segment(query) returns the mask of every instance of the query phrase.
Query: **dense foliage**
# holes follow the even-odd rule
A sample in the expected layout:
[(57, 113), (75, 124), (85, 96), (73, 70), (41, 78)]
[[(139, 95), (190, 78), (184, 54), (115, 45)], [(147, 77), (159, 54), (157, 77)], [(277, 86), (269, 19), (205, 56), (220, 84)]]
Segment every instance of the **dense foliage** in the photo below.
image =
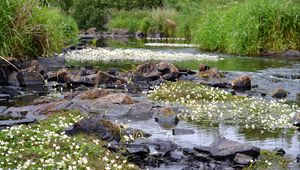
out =
[(50, 55), (61, 50), (65, 46), (72, 43), (76, 39), (78, 30), (75, 22), (69, 17), (63, 15), (58, 11), (54, 9), (50, 9), (46, 6), (42, 6), (42, 2), (35, 0), (7, 0), (5, 1), (0, 1), (0, 14), (1, 18), (0, 23), (0, 55), (6, 57), (10, 56), (17, 57), (35, 57), (45, 55)]
[[(74, 2), (74, 8), (72, 14), (78, 23), (79, 27), (85, 29), (92, 27), (95, 27), (101, 30), (105, 29), (105, 25), (108, 21), (112, 12), (116, 10), (124, 10), (141, 9), (145, 9), (145, 8), (149, 9), (158, 7), (163, 5), (163, 4), (162, 0), (154, 0), (150, 1), (144, 0), (79, 0)], [(133, 18), (131, 19), (135, 20), (137, 19)]]
[(196, 43), (199, 44), (202, 49), (213, 50), (217, 50), (229, 53), (246, 54), (250, 54), (254, 55), (259, 54), (264, 51), (270, 50), (275, 52), (279, 52), (288, 49), (300, 50), (300, 3), (295, 1), (273, 0), (252, 0), (241, 3), (237, 3), (231, 6), (214, 10), (208, 10), (207, 14), (198, 20), (197, 30), (193, 34)]

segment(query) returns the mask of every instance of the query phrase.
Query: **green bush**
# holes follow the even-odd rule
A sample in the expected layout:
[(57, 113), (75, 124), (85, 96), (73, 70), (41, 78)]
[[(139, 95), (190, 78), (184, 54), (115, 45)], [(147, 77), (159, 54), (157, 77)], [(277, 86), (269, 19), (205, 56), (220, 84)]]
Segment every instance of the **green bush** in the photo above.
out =
[[(161, 0), (150, 0), (152, 1), (146, 0), (76, 0), (78, 1), (74, 1), (74, 4), (72, 15), (76, 20), (78, 24), (81, 29), (87, 29), (93, 27), (95, 27), (101, 30), (105, 30), (106, 28), (106, 24), (109, 20), (110, 16), (113, 11), (131, 10), (135, 10), (150, 9), (159, 7), (163, 6), (163, 1)], [(133, 19), (134, 21), (130, 21), (130, 18), (126, 18), (127, 22), (129, 20), (131, 25), (130, 27), (134, 27), (134, 22), (137, 19)], [(116, 21), (116, 22), (118, 26), (120, 21)], [(125, 12), (124, 15), (128, 15)], [(122, 23), (119, 24), (122, 25)]]
[(38, 0), (7, 0), (5, 1), (0, 1), (0, 14), (1, 18), (0, 23), (0, 55), (7, 57), (11, 56), (21, 58), (28, 58), (46, 55), (51, 55), (55, 52), (60, 52), (63, 47), (76, 41), (77, 33), (78, 31), (76, 23), (70, 18), (59, 13), (59, 11), (45, 7), (42, 7)]
[(251, 0), (232, 5), (230, 6), (212, 10), (208, 10), (206, 15), (199, 19), (199, 22), (197, 26), (197, 30), (193, 32), (193, 37), (195, 41), (202, 49), (211, 50), (217, 50), (229, 53), (257, 55), (264, 51), (270, 50), (275, 52), (279, 52), (289, 49), (300, 50), (300, 3), (297, 1), (273, 0)]

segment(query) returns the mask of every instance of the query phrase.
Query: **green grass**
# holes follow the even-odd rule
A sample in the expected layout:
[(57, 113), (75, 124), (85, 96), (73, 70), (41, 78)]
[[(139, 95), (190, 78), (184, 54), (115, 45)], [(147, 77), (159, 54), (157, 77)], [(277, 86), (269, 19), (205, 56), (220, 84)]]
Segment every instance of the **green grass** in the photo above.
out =
[(0, 55), (6, 57), (29, 58), (40, 56), (49, 56), (56, 52), (60, 52), (62, 48), (69, 44), (73, 44), (76, 41), (78, 29), (76, 23), (69, 17), (63, 15), (57, 10), (42, 6), (38, 0), (6, 0), (4, 1), (0, 1), (0, 14), (1, 18), (0, 23)]
[(156, 8), (158, 9), (146, 10), (141, 10), (121, 11), (115, 12), (112, 16), (111, 20), (109, 21), (108, 26), (109, 30), (111, 30), (115, 28), (119, 28), (128, 29), (129, 32), (133, 33), (139, 31), (140, 31), (147, 34), (154, 33), (162, 33), (166, 36), (173, 37), (171, 36), (176, 36), (177, 32), (177, 25), (176, 18), (178, 17), (178, 13), (173, 9), (161, 8)]
[(266, 150), (262, 150), (260, 153), (260, 159), (254, 163), (253, 163), (248, 167), (243, 169), (246, 170), (270, 170), (274, 169), (281, 170), (289, 169), (289, 163), (290, 163), (293, 161), (289, 159), (276, 154), (275, 152), (270, 151)]
[(198, 19), (198, 24), (197, 29), (192, 33), (194, 40), (202, 49), (214, 51), (218, 50), (223, 52), (247, 55), (257, 55), (264, 51), (281, 52), (288, 49), (300, 50), (300, 5), (299, 1), (271, 0), (252, 0), (233, 4), (229, 6), (221, 8), (207, 10), (207, 14)]
[(79, 112), (75, 111), (67, 112), (66, 110), (53, 114), (47, 119), (31, 125), (26, 126), (24, 125), (15, 126), (0, 132), (0, 167), (6, 169), (36, 169), (40, 168), (45, 169), (92, 169), (103, 169), (107, 168), (114, 169), (137, 169), (132, 165), (127, 163), (126, 159), (120, 155), (114, 153), (110, 153), (105, 147), (106, 143), (99, 140), (94, 135), (79, 134), (73, 137), (70, 137), (61, 132), (61, 131), (77, 122), (84, 117)]

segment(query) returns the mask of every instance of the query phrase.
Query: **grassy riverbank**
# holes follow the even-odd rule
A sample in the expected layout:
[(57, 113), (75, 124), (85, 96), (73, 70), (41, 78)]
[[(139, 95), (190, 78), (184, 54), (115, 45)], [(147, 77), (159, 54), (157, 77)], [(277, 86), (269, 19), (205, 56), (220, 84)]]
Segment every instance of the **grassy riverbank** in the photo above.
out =
[(76, 23), (71, 17), (61, 14), (59, 10), (53, 9), (43, 5), (37, 0), (8, 0), (4, 1), (0, 1), (0, 14), (1, 18), (0, 23), (0, 56), (6, 57), (27, 58), (31, 58), (39, 56), (43, 56), (52, 55), (56, 52), (60, 52), (62, 48), (77, 41), (76, 40), (78, 31)]
[(287, 1), (283, 0), (267, 0), (233, 1), (229, 0), (225, 1), (218, 1), (218, 0), (206, 2), (202, 1), (187, 0), (183, 1), (169, 0), (164, 2), (164, 6), (156, 9), (121, 11), (114, 12), (108, 23), (108, 28), (111, 30), (115, 28), (122, 28), (127, 29), (131, 32), (141, 31), (148, 34), (157, 32), (162, 33), (166, 36), (191, 38), (193, 42), (199, 46), (202, 50), (215, 51), (244, 55), (258, 55), (264, 52), (270, 51), (275, 52), (281, 52), (289, 49), (300, 50), (300, 2), (296, 0)]
[(126, 160), (119, 154), (112, 153), (105, 148), (106, 143), (98, 139), (94, 136), (83, 134), (79, 134), (72, 137), (66, 135), (61, 131), (82, 119), (83, 117), (80, 113), (75, 111), (67, 112), (62, 111), (53, 114), (47, 119), (31, 125), (23, 125), (15, 126), (0, 132), (0, 167), (6, 169), (36, 169), (40, 168), (45, 169), (120, 169), (136, 169), (134, 165), (128, 164)]

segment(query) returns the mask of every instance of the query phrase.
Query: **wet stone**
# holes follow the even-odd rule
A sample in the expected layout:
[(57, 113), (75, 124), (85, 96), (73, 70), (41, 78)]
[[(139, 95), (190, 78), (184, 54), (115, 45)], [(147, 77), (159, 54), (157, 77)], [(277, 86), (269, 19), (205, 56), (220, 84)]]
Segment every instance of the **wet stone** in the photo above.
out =
[(149, 147), (145, 145), (141, 144), (131, 144), (126, 147), (126, 148), (129, 155), (135, 155), (141, 158), (142, 159), (146, 158), (149, 155), (150, 151)]
[(243, 154), (237, 153), (234, 158), (233, 161), (238, 164), (243, 165), (247, 165), (249, 164), (251, 160), (252, 160), (254, 159), (250, 156)]
[(0, 121), (0, 126), (11, 126), (21, 124), (26, 124), (35, 123), (36, 121), (36, 119), (32, 118), (25, 118), (25, 119), (9, 120)]
[(283, 148), (276, 148), (272, 151), (276, 152), (276, 155), (284, 156), (286, 152), (285, 151)]
[(254, 158), (258, 157), (260, 153), (260, 148), (246, 144), (244, 144), (234, 141), (227, 139), (223, 137), (221, 137), (217, 139), (210, 145), (210, 152), (213, 158), (218, 159), (216, 160), (233, 159), (237, 152), (238, 153), (242, 153), (246, 155), (250, 156)]
[(190, 129), (178, 129), (174, 128), (176, 129), (172, 129), (172, 134), (175, 135), (188, 135), (193, 134), (196, 132), (194, 130)]
[(298, 154), (297, 157), (297, 162), (300, 162), (300, 154)]

